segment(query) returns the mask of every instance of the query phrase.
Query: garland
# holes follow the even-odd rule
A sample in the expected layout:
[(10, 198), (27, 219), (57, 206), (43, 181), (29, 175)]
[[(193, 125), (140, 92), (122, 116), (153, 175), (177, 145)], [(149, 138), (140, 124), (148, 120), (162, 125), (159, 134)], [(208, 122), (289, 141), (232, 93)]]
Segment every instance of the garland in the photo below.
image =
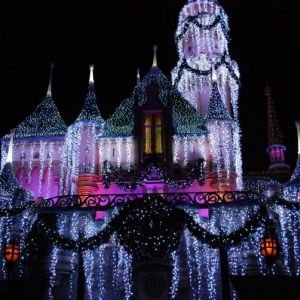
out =
[(45, 219), (43, 214), (40, 214), (38, 219), (34, 224), (32, 230), (27, 237), (22, 257), (25, 261), (34, 256), (38, 248), (39, 237), (43, 236), (54, 245), (58, 246), (64, 250), (78, 251), (82, 251), (99, 247), (102, 243), (107, 243), (111, 235), (116, 232), (120, 242), (124, 247), (133, 257), (151, 259), (155, 259), (163, 257), (168, 257), (170, 253), (177, 249), (181, 239), (183, 227), (185, 227), (200, 241), (207, 244), (213, 248), (226, 248), (239, 245), (243, 241), (255, 232), (259, 226), (264, 225), (268, 218), (267, 210), (265, 206), (261, 206), (257, 213), (240, 228), (228, 234), (213, 234), (196, 222), (191, 215), (171, 203), (166, 201), (160, 195), (147, 195), (142, 199), (136, 199), (121, 206), (119, 213), (110, 220), (103, 229), (93, 236), (76, 240), (71, 239), (64, 235), (59, 234), (57, 230)]
[[(178, 75), (174, 83), (175, 86), (177, 86), (179, 81), (180, 81), (184, 69), (194, 74), (201, 76), (207, 76), (211, 74), (213, 70), (200, 70), (192, 68), (188, 63), (186, 59), (187, 58), (182, 58), (181, 65), (180, 63)], [(221, 65), (225, 65), (231, 75), (238, 85), (240, 85), (240, 81), (238, 77), (235, 73), (232, 67), (229, 62), (228, 56), (226, 52), (224, 52), (220, 59), (215, 65), (215, 69), (217, 70)]]
[(273, 207), (273, 206), (277, 205), (281, 206), (286, 209), (295, 210), (300, 210), (300, 203), (298, 202), (291, 202), (281, 198), (277, 195), (275, 195), (267, 201), (267, 204)]
[(175, 35), (175, 41), (178, 45), (178, 42), (187, 31), (191, 23), (192, 23), (200, 29), (205, 30), (209, 30), (214, 27), (219, 23), (221, 24), (221, 27), (225, 37), (227, 41), (229, 41), (229, 37), (228, 33), (226, 29), (226, 25), (221, 16), (219, 15), (216, 16), (211, 24), (207, 25), (204, 25), (197, 21), (198, 17), (204, 14), (200, 14), (198, 15), (186, 17), (185, 23), (181, 32)]
[(117, 168), (113, 168), (109, 161), (105, 161), (104, 164), (103, 181), (103, 185), (105, 189), (109, 189), (112, 181), (120, 188), (125, 191), (134, 191), (144, 185), (152, 171), (155, 171), (160, 177), (166, 185), (173, 188), (180, 189), (191, 186), (196, 179), (197, 179), (200, 186), (203, 186), (205, 182), (204, 171), (204, 159), (200, 158), (191, 171), (191, 174), (188, 176), (186, 181), (179, 181), (173, 180), (165, 176), (163, 170), (157, 166), (153, 164), (149, 164), (144, 174), (139, 177), (136, 182), (125, 183), (124, 181), (118, 178), (117, 172)]
[[(110, 237), (116, 232), (119, 240), (126, 250), (135, 257), (141, 257), (151, 259), (162, 257), (167, 257), (173, 251), (178, 248), (181, 238), (183, 227), (187, 228), (195, 238), (213, 248), (226, 248), (236, 246), (253, 234), (254, 234), (259, 226), (265, 226), (267, 231), (270, 220), (268, 215), (266, 206), (271, 206), (278, 205), (291, 210), (300, 210), (300, 203), (290, 202), (275, 195), (263, 204), (252, 218), (247, 220), (242, 227), (228, 234), (213, 234), (198, 224), (187, 212), (171, 203), (166, 201), (160, 195), (145, 195), (143, 199), (136, 199), (121, 206), (118, 213), (110, 220), (102, 230), (95, 235), (91, 237), (74, 240), (60, 234), (45, 217), (41, 210), (37, 210), (39, 213), (38, 218), (34, 223), (31, 230), (26, 238), (22, 256), (23, 263), (27, 263), (37, 254), (39, 241), (41, 236), (45, 237), (51, 244), (59, 247), (64, 250), (73, 251), (82, 251), (96, 248), (103, 244), (108, 242)], [(11, 209), (0, 209), (0, 217), (14, 216), (26, 210), (35, 207), (35, 203), (31, 201), (19, 207)]]
[(31, 208), (34, 207), (35, 203), (32, 201), (30, 201), (18, 207), (17, 207), (10, 209), (0, 209), (0, 218), (3, 217), (15, 216), (21, 213), (26, 210)]

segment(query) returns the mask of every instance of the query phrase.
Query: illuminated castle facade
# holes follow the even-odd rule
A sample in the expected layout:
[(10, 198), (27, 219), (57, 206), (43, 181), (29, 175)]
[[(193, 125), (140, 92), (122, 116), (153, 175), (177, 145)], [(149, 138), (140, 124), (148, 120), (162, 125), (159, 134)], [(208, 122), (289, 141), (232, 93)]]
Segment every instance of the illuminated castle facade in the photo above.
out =
[[(264, 232), (258, 219), (271, 220), (280, 231), (279, 237), (283, 251), (273, 272), (299, 275), (300, 267), (298, 248), (298, 217), (299, 161), (289, 182), (290, 170), (284, 159), (284, 151), (273, 106), (270, 87), (266, 89), (268, 103), (270, 176), (243, 178), (238, 107), (239, 89), (239, 72), (237, 64), (230, 56), (228, 49), (229, 31), (226, 12), (215, 0), (190, 0), (181, 10), (175, 37), (179, 58), (170, 81), (158, 67), (155, 46), (152, 66), (144, 78), (137, 77), (137, 82), (131, 95), (121, 103), (107, 120), (102, 119), (94, 91), (93, 65), (91, 66), (87, 96), (81, 112), (73, 124), (68, 127), (63, 121), (52, 98), (51, 86), (52, 68), (46, 97), (32, 114), (26, 118), (11, 134), (3, 137), (1, 145), (1, 212), (0, 217), (1, 251), (9, 239), (15, 238), (24, 254), (13, 276), (17, 278), (36, 276), (45, 279), (44, 299), (77, 299), (81, 271), (84, 275), (82, 294), (88, 299), (222, 299), (219, 249), (227, 249), (229, 267), (231, 275), (265, 274), (266, 270), (258, 246)], [(6, 279), (5, 262), (0, 260), (0, 279)], [(38, 233), (44, 235), (45, 240), (35, 240)], [(232, 289), (231, 299), (238, 299), (237, 293)], [(35, 268), (24, 267), (24, 263), (29, 261)], [(267, 213), (262, 212), (262, 202), (267, 208)]]

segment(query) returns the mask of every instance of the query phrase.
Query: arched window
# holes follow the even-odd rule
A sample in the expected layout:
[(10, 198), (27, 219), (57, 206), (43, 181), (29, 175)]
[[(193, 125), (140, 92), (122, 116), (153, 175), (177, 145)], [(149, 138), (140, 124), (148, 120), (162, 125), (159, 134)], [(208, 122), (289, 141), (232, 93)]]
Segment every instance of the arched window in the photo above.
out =
[(151, 130), (152, 124), (152, 116), (148, 115), (146, 117), (145, 115), (144, 130), (144, 140), (145, 138), (144, 150), (145, 154), (151, 154), (152, 152), (152, 128)]
[(152, 115), (145, 115), (144, 120), (144, 152), (146, 155), (153, 154), (162, 154), (163, 152), (163, 144), (162, 123), (163, 125), (162, 115), (158, 115), (154, 114)]
[(163, 153), (162, 144), (162, 117), (161, 115), (157, 115), (156, 117), (155, 115), (155, 153), (157, 154), (161, 154)]

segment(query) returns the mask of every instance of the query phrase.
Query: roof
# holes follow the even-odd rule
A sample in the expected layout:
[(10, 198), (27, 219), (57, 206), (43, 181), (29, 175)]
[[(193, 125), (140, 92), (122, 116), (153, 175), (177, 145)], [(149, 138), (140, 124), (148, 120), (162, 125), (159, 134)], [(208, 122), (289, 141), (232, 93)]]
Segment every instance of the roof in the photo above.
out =
[[(39, 104), (34, 112), (30, 115), (21, 123), (16, 127), (15, 131), (14, 138), (41, 137), (51, 137), (65, 134), (67, 130), (67, 126), (61, 117), (55, 104), (52, 98), (48, 96), (45, 97), (43, 101)], [(9, 138), (9, 133), (3, 137), (5, 138)]]
[(99, 125), (104, 123), (104, 119), (101, 116), (96, 100), (96, 96), (93, 90), (89, 89), (85, 102), (80, 114), (79, 115), (75, 122), (84, 121), (94, 123), (98, 123)]
[(174, 128), (176, 134), (197, 134), (202, 135), (205, 131), (205, 123), (204, 118), (188, 101), (183, 98), (179, 92), (157, 66), (152, 66), (150, 70), (142, 80), (136, 86), (131, 96), (123, 101), (120, 105), (106, 122), (106, 126), (104, 136), (125, 136), (132, 135), (132, 132), (134, 124), (134, 118), (133, 111), (135, 106), (143, 106), (147, 101), (147, 87), (154, 86), (160, 87), (158, 95), (159, 100), (163, 106), (170, 106), (172, 109), (172, 113)]
[(232, 121), (232, 119), (225, 105), (222, 100), (221, 96), (219, 92), (218, 86), (216, 82), (213, 82), (213, 85), (209, 103), (206, 116), (206, 120), (209, 121), (217, 120)]

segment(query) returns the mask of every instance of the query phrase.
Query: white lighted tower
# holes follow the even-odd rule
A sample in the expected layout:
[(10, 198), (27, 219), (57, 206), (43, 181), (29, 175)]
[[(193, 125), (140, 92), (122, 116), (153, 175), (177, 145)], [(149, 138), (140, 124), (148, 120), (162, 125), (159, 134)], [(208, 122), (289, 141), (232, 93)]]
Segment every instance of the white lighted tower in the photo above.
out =
[(242, 167), (240, 143), (240, 129), (238, 117), (239, 71), (236, 61), (231, 60), (228, 49), (229, 32), (228, 19), (222, 7), (214, 0), (189, 0), (180, 12), (178, 25), (175, 35), (179, 60), (172, 72), (172, 81), (184, 98), (188, 101), (206, 118), (209, 134), (207, 141), (207, 146), (211, 155), (208, 162), (210, 175), (214, 182), (212, 188), (218, 190), (243, 189), (242, 178)]

